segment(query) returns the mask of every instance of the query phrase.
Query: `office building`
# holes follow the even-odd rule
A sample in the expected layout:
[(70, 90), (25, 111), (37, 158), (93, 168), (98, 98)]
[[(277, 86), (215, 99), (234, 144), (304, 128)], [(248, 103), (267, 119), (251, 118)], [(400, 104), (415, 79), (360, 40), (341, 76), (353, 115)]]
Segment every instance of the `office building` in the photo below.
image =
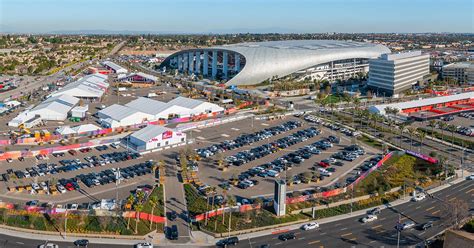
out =
[(456, 63), (445, 65), (442, 68), (442, 78), (445, 79), (449, 79), (449, 78), (456, 81), (460, 83), (467, 83), (474, 84), (474, 63), (470, 62), (459, 62), (461, 63)]
[(412, 51), (410, 52), (392, 54), (383, 54), (378, 58), (369, 60), (369, 75), (368, 86), (374, 90), (377, 95), (387, 94), (388, 95), (394, 95), (411, 88), (412, 86), (422, 82), (425, 75), (429, 74), (429, 54), (422, 54), (421, 51)]

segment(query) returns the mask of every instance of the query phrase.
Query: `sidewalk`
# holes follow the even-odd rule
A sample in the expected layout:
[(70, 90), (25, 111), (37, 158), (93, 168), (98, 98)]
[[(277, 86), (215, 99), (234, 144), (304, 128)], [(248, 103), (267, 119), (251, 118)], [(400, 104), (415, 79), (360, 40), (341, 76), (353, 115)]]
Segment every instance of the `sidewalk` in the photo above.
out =
[[(310, 221), (278, 228), (273, 228), (248, 234), (238, 235), (240, 240), (244, 240), (263, 236), (270, 235), (276, 232), (283, 232), (300, 229), (302, 225), (306, 223), (313, 222), (314, 220)], [(318, 224), (323, 224), (337, 221), (350, 218), (357, 216), (361, 216), (366, 214), (368, 209), (364, 209), (362, 210), (355, 211), (351, 214), (344, 214), (317, 220)], [(430, 194), (432, 194), (464, 181), (465, 178), (460, 177), (450, 182), (437, 187), (426, 191)], [(214, 244), (219, 240), (202, 232), (193, 231), (193, 237), (200, 237), (201, 239), (206, 241), (209, 245)], [(371, 207), (373, 208), (378, 207), (381, 209), (385, 209), (389, 207), (394, 207), (405, 203), (410, 202), (411, 198), (406, 196), (406, 199), (399, 199), (392, 202), (386, 205), (382, 205)], [(458, 176), (460, 176), (460, 171), (457, 171)]]
[[(73, 242), (78, 239), (87, 238), (91, 243), (100, 244), (110, 244), (133, 245), (140, 242), (153, 242), (155, 246), (174, 246), (185, 247), (212, 246), (219, 240), (211, 236), (200, 231), (192, 231), (191, 240), (185, 243), (180, 244), (167, 240), (163, 233), (154, 233), (143, 236), (97, 235), (67, 234), (65, 238), (58, 233), (56, 234), (11, 227), (0, 226), (0, 233), (24, 239), (43, 240), (48, 240), (54, 242)], [(308, 222), (301, 223), (277, 228), (272, 228), (252, 233), (239, 235), (239, 239), (243, 240), (272, 234), (272, 233), (299, 229), (303, 224)], [(320, 219), (316, 221), (321, 224), (333, 222), (366, 214), (367, 209), (355, 211), (351, 214), (346, 214)], [(426, 192), (432, 194), (464, 181), (466, 179), (461, 177), (429, 190)], [(384, 209), (406, 203), (410, 201), (410, 196), (405, 199), (396, 200), (386, 205), (382, 205), (376, 206)], [(460, 177), (461, 170), (455, 171)]]

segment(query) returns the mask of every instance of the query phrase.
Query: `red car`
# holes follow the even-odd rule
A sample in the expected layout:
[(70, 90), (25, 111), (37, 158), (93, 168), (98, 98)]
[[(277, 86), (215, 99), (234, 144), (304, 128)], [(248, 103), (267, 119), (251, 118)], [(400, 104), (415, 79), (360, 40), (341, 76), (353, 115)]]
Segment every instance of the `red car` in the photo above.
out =
[(324, 167), (322, 168), (326, 168), (330, 166), (328, 163), (321, 161), (320, 163), (319, 161), (319, 166)]
[(67, 183), (65, 186), (65, 188), (69, 191), (73, 191), (74, 189), (74, 187), (72, 183)]

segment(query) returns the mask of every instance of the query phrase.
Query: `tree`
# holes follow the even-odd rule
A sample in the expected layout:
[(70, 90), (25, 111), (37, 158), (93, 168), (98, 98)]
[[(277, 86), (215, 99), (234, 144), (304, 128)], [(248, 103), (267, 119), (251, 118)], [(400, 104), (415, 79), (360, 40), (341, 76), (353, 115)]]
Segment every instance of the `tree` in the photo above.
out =
[[(235, 197), (232, 195), (228, 195), (227, 204), (231, 207), (233, 207), (236, 203)], [(232, 213), (232, 209), (229, 210), (229, 216), (228, 231), (230, 234), (231, 228), (231, 221)]]
[(424, 145), (423, 142), (426, 136), (426, 133), (420, 130), (420, 131), (417, 132), (419, 140), (420, 140), (419, 151), (421, 153), (422, 146)]
[[(130, 194), (127, 199), (127, 204), (128, 206), (132, 206), (135, 200), (135, 197), (131, 194)], [(129, 229), (130, 220), (130, 216), (128, 216), (127, 229)]]
[(468, 203), (462, 199), (457, 198), (451, 201), (445, 200), (444, 209), (443, 213), (446, 215), (445, 222), (448, 226), (453, 226), (454, 229), (459, 229), (462, 223), (470, 214), (469, 210), (470, 208)]
[[(155, 195), (154, 195), (150, 197), (149, 202), (152, 207), (151, 212), (151, 216), (153, 217), (155, 207), (157, 206), (158, 200), (157, 196)], [(150, 231), (152, 228), (152, 223), (153, 223), (151, 219), (150, 220)]]
[(140, 219), (139, 216), (140, 218), (140, 213), (143, 209), (143, 204), (141, 202), (137, 202), (139, 203), (135, 204), (134, 208), (136, 213), (135, 230), (135, 234), (139, 233), (138, 232), (138, 223)]

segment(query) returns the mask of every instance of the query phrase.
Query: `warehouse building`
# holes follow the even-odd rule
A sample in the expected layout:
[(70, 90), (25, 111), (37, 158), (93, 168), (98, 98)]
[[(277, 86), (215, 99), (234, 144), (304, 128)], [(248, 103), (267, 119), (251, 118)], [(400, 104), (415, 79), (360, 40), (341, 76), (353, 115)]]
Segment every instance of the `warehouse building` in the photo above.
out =
[(111, 61), (103, 61), (102, 64), (105, 67), (110, 70), (114, 73), (119, 74), (125, 74), (129, 71), (128, 70), (117, 64)]
[(172, 129), (157, 125), (149, 125), (146, 127), (141, 129), (126, 137), (122, 143), (128, 148), (137, 152), (151, 151), (165, 148), (182, 144), (186, 143), (186, 134), (184, 133), (175, 131)]
[(117, 104), (114, 104), (98, 112), (98, 116), (100, 120), (101, 125), (105, 127), (110, 128), (130, 126), (138, 124), (145, 123), (154, 119), (152, 115), (147, 114), (128, 107)]
[(98, 116), (103, 126), (110, 127), (126, 126), (135, 125), (151, 121), (166, 120), (176, 118), (190, 118), (203, 115), (209, 116), (219, 114), (224, 112), (224, 108), (212, 103), (183, 97), (176, 98), (166, 103), (148, 98), (140, 97), (124, 105), (114, 104), (98, 112)]
[(40, 104), (33, 108), (22, 112), (8, 123), (9, 126), (17, 127), (25, 123), (29, 122), (33, 122), (37, 124), (42, 121), (63, 121), (67, 119), (68, 115), (72, 108), (78, 104), (79, 100), (78, 98), (68, 95), (59, 95), (47, 99)]
[(135, 87), (148, 87), (153, 85), (158, 81), (157, 77), (147, 74), (140, 72), (135, 72), (137, 73), (132, 73), (128, 75), (119, 76), (117, 80), (120, 82), (125, 83), (129, 83), (133, 85)]
[(456, 114), (461, 112), (474, 111), (474, 92), (467, 92), (465, 93), (457, 94), (453, 95), (429, 98), (424, 99), (398, 103), (377, 105), (368, 107), (370, 112), (382, 115), (387, 115), (386, 110), (389, 109), (394, 109), (398, 110), (398, 116), (411, 117), (415, 119), (421, 119), (419, 120), (434, 118), (446, 115)]
[(68, 95), (76, 97), (84, 100), (91, 101), (98, 101), (106, 92), (109, 86), (109, 85), (106, 81), (108, 76), (100, 74), (91, 74), (93, 75), (88, 75), (74, 82), (68, 84), (59, 90), (49, 95), (51, 96)]

